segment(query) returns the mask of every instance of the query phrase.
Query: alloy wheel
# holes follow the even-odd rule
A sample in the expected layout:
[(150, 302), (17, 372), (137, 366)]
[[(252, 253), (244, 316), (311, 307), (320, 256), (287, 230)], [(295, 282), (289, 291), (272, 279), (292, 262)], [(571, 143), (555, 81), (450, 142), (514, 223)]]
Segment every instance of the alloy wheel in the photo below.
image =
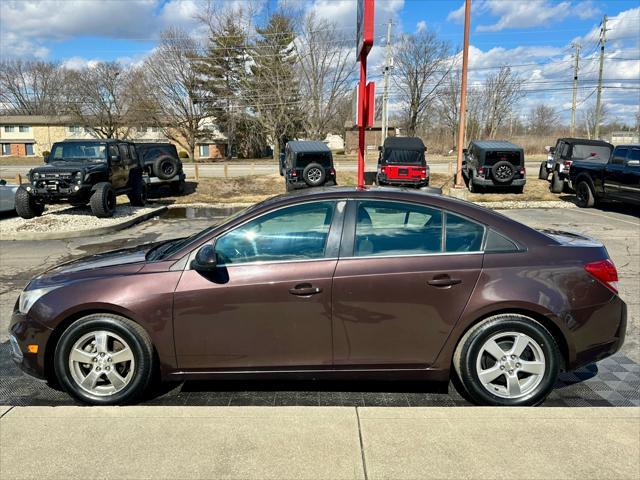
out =
[(322, 174), (321, 170), (318, 168), (313, 168), (308, 171), (307, 176), (310, 182), (315, 183), (319, 182), (321, 178)]
[(512, 175), (513, 173), (512, 168), (507, 165), (500, 165), (494, 174), (496, 178), (501, 180), (505, 180), (509, 179)]
[(120, 391), (127, 386), (134, 376), (135, 368), (135, 361), (133, 351), (129, 344), (120, 336), (112, 332), (104, 330), (97, 330), (84, 335), (76, 341), (70, 351), (68, 360), (70, 375), (80, 388), (93, 395), (100, 396), (110, 396)]
[(546, 367), (545, 357), (541, 346), (532, 338), (524, 333), (516, 332), (504, 332), (492, 336), (481, 347), (476, 363), (477, 374), (480, 382), (487, 391), (494, 395), (508, 399), (515, 399), (526, 396), (535, 390), (543, 380)]

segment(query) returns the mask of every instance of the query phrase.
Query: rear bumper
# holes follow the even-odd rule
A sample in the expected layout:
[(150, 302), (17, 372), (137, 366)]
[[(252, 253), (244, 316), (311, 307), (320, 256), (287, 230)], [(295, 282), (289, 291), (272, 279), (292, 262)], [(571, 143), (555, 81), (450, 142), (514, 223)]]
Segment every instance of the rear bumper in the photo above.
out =
[(429, 178), (422, 179), (420, 178), (388, 178), (386, 175), (378, 174), (377, 179), (379, 184), (382, 184), (396, 186), (427, 186), (429, 183)]
[(514, 179), (508, 183), (497, 183), (492, 179), (488, 179), (481, 177), (473, 176), (473, 183), (477, 185), (484, 186), (489, 186), (499, 188), (507, 188), (517, 186), (524, 186), (526, 183), (526, 178)]

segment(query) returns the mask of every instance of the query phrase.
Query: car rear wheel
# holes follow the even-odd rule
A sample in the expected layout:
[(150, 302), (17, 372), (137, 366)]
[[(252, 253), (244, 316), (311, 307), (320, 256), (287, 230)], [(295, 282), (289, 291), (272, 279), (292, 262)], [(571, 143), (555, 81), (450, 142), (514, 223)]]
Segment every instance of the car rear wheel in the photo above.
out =
[(546, 166), (546, 162), (542, 161), (540, 166), (539, 173), (539, 179), (543, 180), (547, 180), (548, 178), (548, 172)]
[(591, 187), (589, 183), (584, 180), (578, 182), (576, 189), (576, 202), (579, 207), (584, 208), (592, 208), (595, 204), (595, 196)]
[(132, 206), (137, 206), (142, 207), (146, 205), (147, 199), (147, 195), (148, 193), (146, 184), (141, 176), (137, 176), (133, 179), (133, 184), (130, 192), (128, 195), (128, 197)]
[(169, 157), (160, 157), (154, 161), (153, 168), (153, 172), (158, 179), (167, 180), (173, 178), (177, 174), (178, 170), (178, 162), (175, 158)]
[(557, 170), (554, 170), (551, 180), (550, 185), (550, 191), (557, 194), (563, 192), (564, 186), (564, 180), (560, 178), (560, 176)]
[(453, 364), (461, 384), (472, 401), (480, 405), (509, 406), (537, 405), (543, 401), (552, 390), (558, 375), (561, 357), (558, 347), (552, 335), (538, 322), (525, 316), (516, 314), (503, 314), (488, 318), (470, 329), (460, 341), (455, 353)]
[(108, 218), (113, 216), (116, 205), (116, 195), (114, 190), (110, 183), (106, 182), (101, 182), (96, 185), (95, 190), (91, 196), (90, 201), (91, 210), (94, 215), (99, 218)]
[(305, 182), (308, 185), (313, 187), (322, 185), (324, 182), (326, 177), (326, 173), (324, 169), (320, 164), (316, 163), (311, 163), (307, 165), (303, 171), (303, 178)]
[(18, 215), (24, 219), (29, 219), (41, 216), (43, 213), (45, 208), (44, 204), (38, 203), (34, 197), (21, 187), (17, 189), (15, 197), (15, 208)]
[(147, 387), (152, 377), (153, 363), (153, 350), (151, 342), (145, 331), (137, 324), (120, 316), (100, 313), (87, 316), (77, 321), (64, 331), (56, 347), (54, 357), (56, 376), (62, 387), (71, 395), (83, 402), (98, 405), (108, 405), (129, 403), (137, 399)]

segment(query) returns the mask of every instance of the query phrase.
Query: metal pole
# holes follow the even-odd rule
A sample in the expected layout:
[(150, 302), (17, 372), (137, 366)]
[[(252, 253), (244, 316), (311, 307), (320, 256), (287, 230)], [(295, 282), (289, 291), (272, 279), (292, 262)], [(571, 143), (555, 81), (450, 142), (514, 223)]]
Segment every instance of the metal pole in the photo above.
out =
[(384, 89), (383, 94), (382, 117), (382, 128), (380, 144), (382, 144), (387, 137), (388, 133), (388, 91), (389, 77), (391, 65), (390, 66), (391, 56), (391, 41), (392, 21), (390, 20), (387, 27), (386, 62), (385, 60), (384, 77)]
[(571, 127), (571, 131), (570, 129), (571, 136), (574, 136), (575, 131), (576, 113), (576, 106), (577, 94), (578, 80), (579, 62), (579, 58), (581, 45), (577, 42), (575, 45), (575, 61), (574, 70), (573, 93), (572, 106)]
[(596, 103), (594, 138), (599, 140), (600, 136), (600, 127), (601, 105), (602, 82), (603, 76), (604, 55), (606, 40), (606, 30), (607, 16), (604, 15), (602, 23), (600, 42), (601, 47), (600, 48), (599, 76), (598, 83)]
[(364, 166), (365, 144), (365, 121), (367, 114), (366, 110), (367, 106), (366, 97), (366, 55), (361, 55), (360, 62), (360, 81), (358, 87), (358, 96), (363, 108), (361, 109), (363, 117), (358, 119), (359, 127), (359, 138), (358, 161), (358, 187), (361, 188), (364, 186)]
[(465, 139), (466, 104), (468, 63), (469, 34), (470, 20), (471, 0), (465, 0), (465, 20), (464, 35), (463, 58), (461, 86), (460, 99), (460, 114), (458, 135), (457, 148), (457, 170), (456, 174), (455, 187), (460, 188), (463, 186), (462, 171), (463, 147)]

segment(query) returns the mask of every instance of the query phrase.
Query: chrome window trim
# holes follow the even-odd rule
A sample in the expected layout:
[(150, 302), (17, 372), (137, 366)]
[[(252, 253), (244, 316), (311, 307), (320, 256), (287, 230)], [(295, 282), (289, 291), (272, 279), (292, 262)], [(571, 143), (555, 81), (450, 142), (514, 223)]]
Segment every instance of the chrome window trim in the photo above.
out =
[(484, 254), (484, 251), (474, 251), (470, 252), (438, 252), (434, 253), (412, 254), (383, 255), (354, 256), (344, 257), (340, 257), (339, 260), (381, 259), (386, 258), (397, 258), (420, 257), (445, 256), (468, 255), (475, 255)]

